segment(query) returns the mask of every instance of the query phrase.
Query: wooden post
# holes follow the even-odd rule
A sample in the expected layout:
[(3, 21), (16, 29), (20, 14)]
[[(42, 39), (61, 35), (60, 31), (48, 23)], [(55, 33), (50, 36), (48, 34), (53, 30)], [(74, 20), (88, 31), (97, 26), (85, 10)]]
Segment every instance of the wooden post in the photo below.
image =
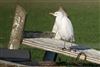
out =
[(10, 49), (18, 49), (22, 38), (22, 35), (24, 24), (26, 14), (25, 10), (20, 6), (18, 4), (16, 8), (14, 20), (11, 33), (10, 39), (8, 47)]

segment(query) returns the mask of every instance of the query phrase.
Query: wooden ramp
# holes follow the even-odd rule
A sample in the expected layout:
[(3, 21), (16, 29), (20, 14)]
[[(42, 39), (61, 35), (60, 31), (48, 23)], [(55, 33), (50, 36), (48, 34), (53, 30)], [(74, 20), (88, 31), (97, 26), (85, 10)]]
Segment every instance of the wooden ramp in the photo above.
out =
[(58, 40), (50, 38), (26, 38), (22, 40), (24, 41), (21, 43), (31, 47), (36, 48), (42, 49), (45, 50), (54, 52), (62, 54), (68, 56), (73, 57), (79, 59), (86, 60), (90, 62), (100, 64), (100, 51), (95, 50), (95, 49), (83, 47), (82, 46), (78, 46), (78, 44), (77, 44), (66, 42), (65, 47), (67, 48), (71, 48), (71, 52), (70, 50), (62, 50), (62, 49), (64, 46), (64, 41), (60, 40)]

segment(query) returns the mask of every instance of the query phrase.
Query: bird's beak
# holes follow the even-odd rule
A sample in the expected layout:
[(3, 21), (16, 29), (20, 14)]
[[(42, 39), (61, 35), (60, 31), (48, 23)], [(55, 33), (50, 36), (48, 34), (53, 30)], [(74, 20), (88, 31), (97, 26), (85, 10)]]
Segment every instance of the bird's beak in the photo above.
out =
[(54, 13), (49, 13), (50, 15), (54, 15)]

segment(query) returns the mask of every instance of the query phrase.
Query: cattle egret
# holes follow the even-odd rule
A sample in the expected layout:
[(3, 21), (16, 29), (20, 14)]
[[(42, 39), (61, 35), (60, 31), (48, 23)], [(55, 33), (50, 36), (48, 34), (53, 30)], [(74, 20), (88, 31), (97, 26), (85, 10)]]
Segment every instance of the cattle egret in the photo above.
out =
[(74, 42), (75, 41), (74, 36), (73, 27), (71, 22), (69, 18), (68, 17), (68, 16), (62, 8), (61, 6), (59, 9), (59, 10), (53, 13), (49, 13), (52, 15), (56, 17), (55, 20), (55, 21), (52, 32), (53, 32), (57, 35), (55, 35), (55, 39), (59, 39), (64, 40), (64, 49), (66, 49), (65, 46), (66, 41), (69, 42)]

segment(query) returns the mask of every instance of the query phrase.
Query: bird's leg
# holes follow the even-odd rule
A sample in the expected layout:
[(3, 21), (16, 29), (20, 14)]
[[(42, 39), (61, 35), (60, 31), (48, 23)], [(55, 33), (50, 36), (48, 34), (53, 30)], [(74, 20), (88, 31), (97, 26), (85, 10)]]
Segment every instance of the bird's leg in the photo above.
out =
[(72, 42), (71, 40), (70, 47), (72, 46)]
[(63, 46), (62, 50), (66, 50), (65, 43), (66, 45), (66, 41), (64, 39), (64, 48)]
[(72, 45), (73, 41), (72, 43), (71, 41), (69, 50), (72, 51), (76, 52), (77, 50), (71, 47), (74, 45)]
[(66, 44), (65, 46), (66, 42), (64, 39), (64, 47), (61, 49), (64, 50), (71, 51), (71, 48), (69, 47), (66, 48)]
[(71, 51), (72, 50), (71, 46), (72, 48), (72, 43), (71, 41), (69, 49)]

